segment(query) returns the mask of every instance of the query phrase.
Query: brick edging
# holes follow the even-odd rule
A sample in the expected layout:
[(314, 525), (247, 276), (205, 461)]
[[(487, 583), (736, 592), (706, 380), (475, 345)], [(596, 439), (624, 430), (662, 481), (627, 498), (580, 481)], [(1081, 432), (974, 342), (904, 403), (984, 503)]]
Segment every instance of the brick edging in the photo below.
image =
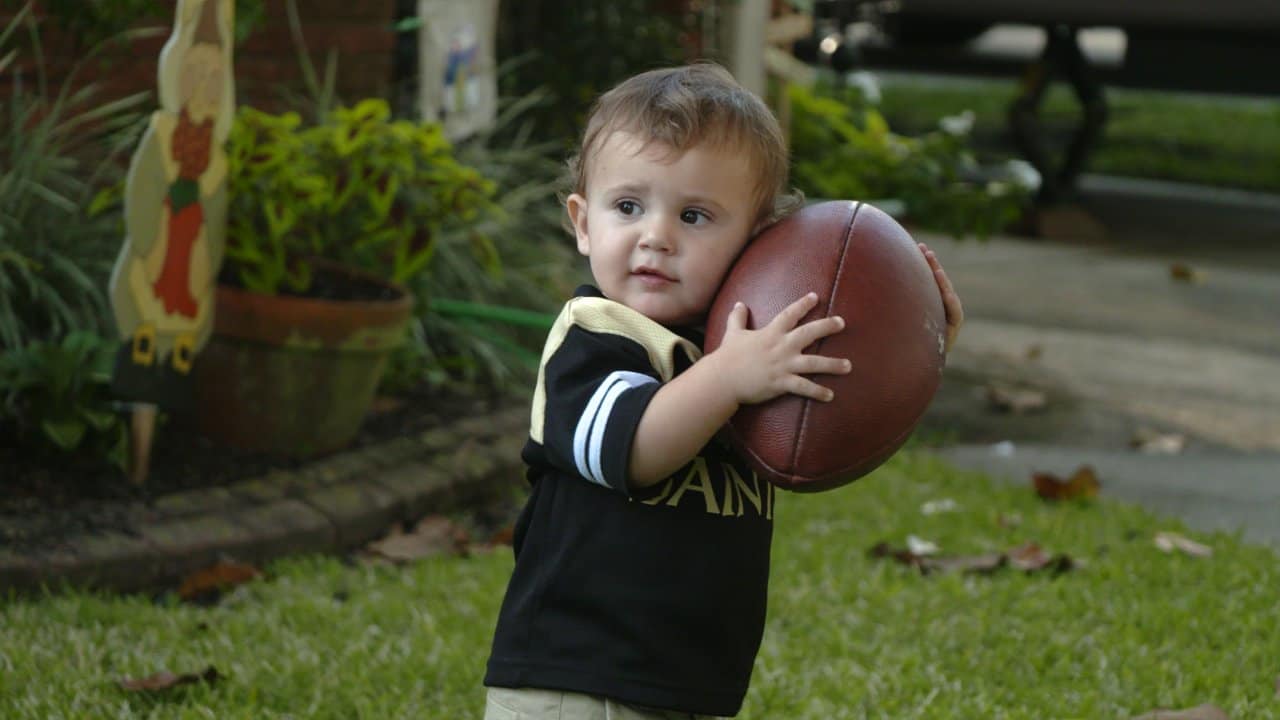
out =
[(518, 483), (521, 474), (520, 451), (527, 434), (527, 406), (507, 405), (494, 411), (406, 437), (329, 456), (289, 472), (278, 471), (225, 486), (175, 493), (147, 506), (138, 504), (128, 509), (128, 528), (75, 535), (54, 547), (42, 547), (23, 552), (0, 546), (0, 600), (11, 592), (28, 593), (59, 587), (90, 588), (129, 592), (173, 587), (183, 578), (225, 556), (258, 564), (287, 555), (346, 551), (378, 537), (395, 521), (413, 521), (429, 513), (451, 511)]

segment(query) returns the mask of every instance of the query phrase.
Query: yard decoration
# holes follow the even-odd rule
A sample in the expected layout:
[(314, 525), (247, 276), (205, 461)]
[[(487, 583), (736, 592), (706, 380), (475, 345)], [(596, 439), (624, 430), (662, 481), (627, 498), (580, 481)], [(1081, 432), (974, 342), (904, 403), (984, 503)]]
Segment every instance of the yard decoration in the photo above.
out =
[(495, 40), (499, 0), (418, 0), (418, 16), (422, 21), (419, 30), (419, 105), (423, 117), (441, 122), (448, 138), (457, 140), (492, 128), (496, 119), (498, 99), (495, 54)]
[(222, 147), (233, 120), (232, 44), (233, 0), (180, 0), (176, 8), (173, 31), (160, 54), (158, 77), (160, 108), (154, 113), (134, 155), (124, 190), (126, 239), (113, 270), (109, 286), (112, 309), (121, 340), (113, 372), (113, 391), (134, 403), (129, 473), (135, 483), (146, 480), (157, 406), (181, 409), (191, 407), (193, 366), (210, 335), (213, 318), (213, 284), (223, 255), (227, 166)]
[(390, 352), (403, 342), (414, 302), (404, 285), (429, 266), (439, 234), (465, 227), (491, 208), (492, 184), (473, 169), (458, 164), (439, 124), (392, 120), (386, 101), (368, 98), (351, 107), (336, 107), (319, 123), (305, 127), (296, 112), (273, 115), (242, 107), (229, 138), (229, 205), (226, 262), (217, 290), (217, 317), (213, 339), (196, 373), (202, 433), (234, 447), (293, 457), (308, 457), (338, 449), (351, 442), (368, 408)]

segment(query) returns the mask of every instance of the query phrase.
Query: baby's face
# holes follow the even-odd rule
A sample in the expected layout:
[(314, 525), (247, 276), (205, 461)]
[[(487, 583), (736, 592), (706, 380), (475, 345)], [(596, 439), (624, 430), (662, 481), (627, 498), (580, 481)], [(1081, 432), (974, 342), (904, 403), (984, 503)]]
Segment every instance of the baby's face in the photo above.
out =
[(585, 195), (571, 194), (566, 205), (574, 225), (579, 252), (589, 257), (593, 277), (606, 297), (622, 303), (663, 324), (668, 326), (695, 325), (703, 320), (728, 269), (749, 238), (754, 222), (757, 183), (746, 153), (706, 144), (695, 146), (677, 156), (666, 146), (654, 143), (641, 150), (642, 141), (629, 133), (613, 132), (591, 158)]

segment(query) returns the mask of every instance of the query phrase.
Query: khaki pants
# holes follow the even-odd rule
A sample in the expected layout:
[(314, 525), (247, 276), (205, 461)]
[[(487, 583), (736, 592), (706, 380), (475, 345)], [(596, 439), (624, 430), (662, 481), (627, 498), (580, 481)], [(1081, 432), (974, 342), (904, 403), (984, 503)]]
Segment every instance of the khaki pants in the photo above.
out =
[(627, 705), (611, 700), (576, 693), (526, 688), (516, 689), (492, 687), (488, 689), (484, 720), (694, 720), (711, 717)]

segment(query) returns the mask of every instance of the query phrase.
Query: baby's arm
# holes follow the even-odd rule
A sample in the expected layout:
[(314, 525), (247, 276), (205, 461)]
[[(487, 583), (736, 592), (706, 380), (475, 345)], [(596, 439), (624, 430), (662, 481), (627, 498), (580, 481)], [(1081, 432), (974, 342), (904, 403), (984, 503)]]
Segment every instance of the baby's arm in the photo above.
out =
[(635, 433), (630, 454), (629, 483), (634, 487), (645, 487), (661, 481), (692, 459), (743, 404), (760, 403), (788, 392), (824, 402), (833, 398), (832, 391), (803, 376), (813, 374), (847, 374), (852, 366), (846, 359), (804, 354), (802, 350), (822, 338), (840, 331), (845, 325), (840, 317), (829, 317), (798, 325), (799, 321), (818, 304), (817, 295), (812, 292), (788, 306), (766, 326), (756, 331), (746, 329), (748, 310), (740, 303), (730, 313), (722, 345), (659, 389), (646, 408)]

